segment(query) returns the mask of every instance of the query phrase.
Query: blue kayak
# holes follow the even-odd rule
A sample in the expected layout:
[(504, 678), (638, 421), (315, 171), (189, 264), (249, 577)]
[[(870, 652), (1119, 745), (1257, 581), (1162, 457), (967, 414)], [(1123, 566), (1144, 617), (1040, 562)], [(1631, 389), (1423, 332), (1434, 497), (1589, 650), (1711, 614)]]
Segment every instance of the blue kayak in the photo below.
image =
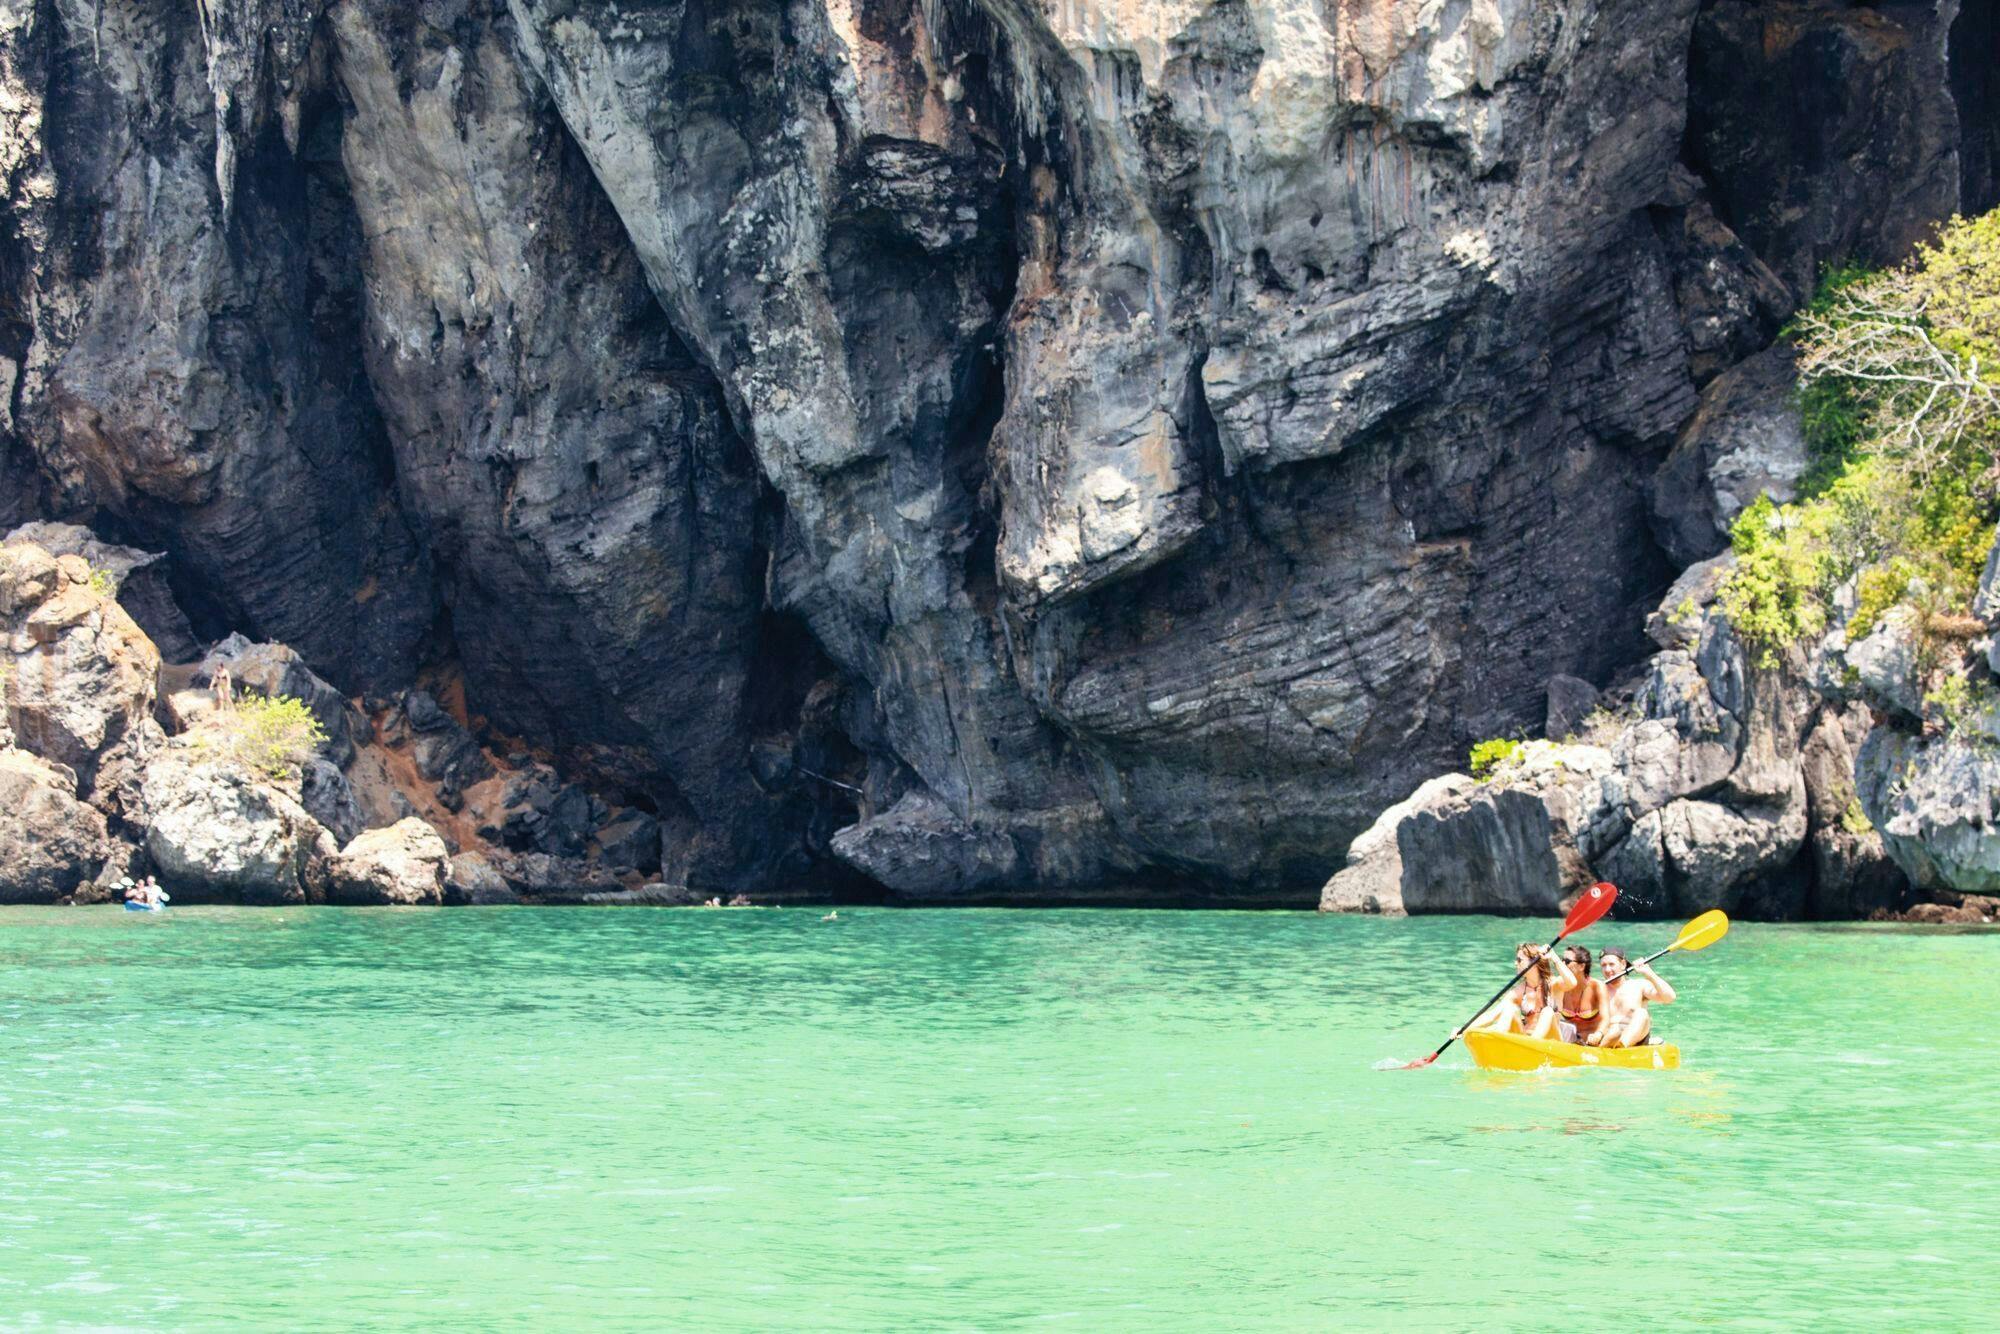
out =
[(167, 905), (163, 903), (150, 905), (134, 901), (128, 901), (123, 904), (126, 911), (139, 912), (153, 912), (164, 911)]

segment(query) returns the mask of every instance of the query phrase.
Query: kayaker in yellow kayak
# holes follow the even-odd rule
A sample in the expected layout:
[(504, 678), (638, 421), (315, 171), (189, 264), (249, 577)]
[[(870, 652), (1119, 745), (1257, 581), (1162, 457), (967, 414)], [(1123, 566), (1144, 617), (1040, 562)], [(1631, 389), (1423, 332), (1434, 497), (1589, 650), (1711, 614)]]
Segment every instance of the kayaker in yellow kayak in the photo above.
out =
[(1677, 997), (1673, 987), (1645, 964), (1633, 970), (1623, 949), (1611, 946), (1600, 955), (1608, 991), (1604, 1024), (1590, 1037), (1585, 1045), (1604, 1047), (1637, 1047), (1645, 1044), (1651, 1035), (1650, 1003), (1672, 1003)]
[(1576, 976), (1563, 961), (1550, 954), (1545, 946), (1524, 943), (1518, 947), (1515, 958), (1515, 970), (1526, 974), (1522, 981), (1480, 1016), (1453, 1037), (1475, 1030), (1516, 1033), (1538, 1038), (1554, 1038), (1557, 1021), (1557, 997), (1572, 990), (1577, 984)]

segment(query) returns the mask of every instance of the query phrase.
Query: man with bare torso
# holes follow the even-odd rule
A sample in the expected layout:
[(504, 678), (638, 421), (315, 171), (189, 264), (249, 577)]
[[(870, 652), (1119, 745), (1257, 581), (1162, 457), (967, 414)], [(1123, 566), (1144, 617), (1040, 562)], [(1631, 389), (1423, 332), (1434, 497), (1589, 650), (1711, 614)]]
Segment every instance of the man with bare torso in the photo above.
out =
[(1675, 989), (1645, 964), (1632, 968), (1623, 950), (1613, 947), (1602, 952), (1601, 961), (1607, 993), (1604, 1020), (1586, 1041), (1586, 1045), (1606, 1047), (1634, 1047), (1647, 1044), (1651, 1037), (1650, 1003), (1668, 1004), (1676, 999)]

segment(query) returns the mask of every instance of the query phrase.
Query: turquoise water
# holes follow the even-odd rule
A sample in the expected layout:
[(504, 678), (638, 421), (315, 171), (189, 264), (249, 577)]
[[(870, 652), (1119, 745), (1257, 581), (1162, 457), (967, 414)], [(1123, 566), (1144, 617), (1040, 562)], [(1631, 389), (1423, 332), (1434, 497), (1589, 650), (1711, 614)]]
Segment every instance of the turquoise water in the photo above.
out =
[[(1088, 1330), (1536, 1325), (1556, 1320), (1977, 1327), (2000, 1317), (2000, 935), (1740, 926), (1722, 944), (1667, 969), (1684, 999), (1659, 1017), (1688, 1066), (1671, 1074), (1588, 1071), (1510, 1077), (1471, 1070), (1458, 1047), (1426, 1072), (1375, 1072), (1375, 1061), (1422, 1054), (1504, 977), (1513, 944), (1556, 927), (1476, 918), (1396, 921), (1289, 914), (843, 910), (833, 923), (816, 911), (177, 909), (155, 918), (106, 909), (0, 909), (0, 1324), (22, 1326), (414, 1328), (998, 1328), (1056, 1321)], [(1590, 944), (1664, 945), (1672, 925), (1593, 927)]]

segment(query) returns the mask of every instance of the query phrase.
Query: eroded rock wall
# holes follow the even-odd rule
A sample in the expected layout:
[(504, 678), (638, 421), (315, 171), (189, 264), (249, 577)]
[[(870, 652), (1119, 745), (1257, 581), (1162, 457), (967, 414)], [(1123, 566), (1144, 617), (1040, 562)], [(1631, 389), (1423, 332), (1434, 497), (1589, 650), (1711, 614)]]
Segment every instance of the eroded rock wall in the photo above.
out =
[(165, 551), (195, 633), (285, 642), (340, 691), (386, 699), (423, 678), (491, 751), (575, 777), (607, 811), (618, 859), (717, 890), (806, 881), (927, 898), (1175, 895), (1302, 903), (1380, 807), (1453, 764), (1470, 740), (1538, 724), (1554, 675), (1604, 685), (1648, 653), (1640, 622), (1682, 560), (1708, 551), (1735, 496), (1703, 471), (1744, 449), (1706, 436), (1680, 450), (1700, 496), (1656, 471), (1718, 378), (1766, 344), (1826, 259), (1891, 257), (1931, 220), (1993, 188), (1989, 27), (1954, 1), (1859, 8), (1780, 0), (1479, 0), (1475, 3), (1037, 0), (462, 0), (437, 6), (326, 0), (18, 0), (1, 7), (0, 371), (8, 382), (0, 518), (68, 517)]

